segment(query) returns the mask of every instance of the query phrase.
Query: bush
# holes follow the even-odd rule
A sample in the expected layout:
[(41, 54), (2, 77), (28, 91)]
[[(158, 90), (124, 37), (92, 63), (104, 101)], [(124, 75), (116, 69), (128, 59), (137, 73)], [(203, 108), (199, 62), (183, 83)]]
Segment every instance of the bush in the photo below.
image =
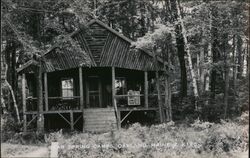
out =
[(20, 132), (22, 128), (22, 124), (18, 124), (16, 120), (14, 120), (14, 118), (9, 114), (5, 115), (2, 115), (1, 120), (1, 128), (2, 132), (9, 131), (16, 132)]
[[(163, 157), (170, 157), (168, 158), (177, 157), (181, 158), (188, 157), (224, 157), (236, 152), (243, 152), (248, 144), (248, 135), (246, 136), (242, 130), (244, 126), (236, 122), (228, 121), (222, 121), (218, 124), (197, 120), (189, 126), (180, 124), (176, 124), (173, 122), (156, 125), (150, 126), (152, 127), (142, 126), (138, 123), (132, 125), (127, 129), (122, 129), (118, 131), (112, 131), (108, 133), (96, 134), (85, 133), (77, 134), (67, 138), (63, 134), (63, 138), (60, 137), (60, 144), (67, 146), (59, 150), (59, 157), (133, 157), (141, 157), (139, 158), (150, 157), (156, 158)], [(74, 148), (70, 147), (70, 145), (76, 145)], [(106, 144), (112, 145), (107, 148)], [(79, 146), (80, 145), (85, 145), (85, 147)], [(87, 148), (86, 145), (90, 145)]]
[(15, 136), (15, 134), (20, 132), (21, 130), (22, 124), (18, 124), (17, 121), (15, 121), (11, 115), (7, 114), (8, 115), (2, 115), (1, 118), (1, 128), (2, 138), (2, 142), (5, 142), (10, 139), (13, 139), (13, 136)]
[(220, 154), (224, 152), (235, 151), (244, 151), (244, 147), (243, 132), (242, 130), (243, 126), (240, 126), (233, 122), (227, 122), (222, 120), (221, 123), (222, 124), (216, 124), (209, 130), (208, 135), (203, 145), (204, 152), (205, 151), (212, 152), (215, 154)]
[(63, 137), (62, 132), (62, 130), (59, 130), (59, 131), (47, 134), (44, 135), (45, 142), (49, 144), (51, 144), (51, 142), (60, 142), (61, 141)]

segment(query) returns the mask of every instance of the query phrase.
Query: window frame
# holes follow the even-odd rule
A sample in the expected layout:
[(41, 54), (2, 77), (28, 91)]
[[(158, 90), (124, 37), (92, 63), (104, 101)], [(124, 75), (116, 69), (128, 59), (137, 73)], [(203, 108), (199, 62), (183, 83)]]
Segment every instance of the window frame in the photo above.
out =
[[(70, 100), (74, 99), (74, 88), (75, 90), (74, 83), (74, 78), (72, 77), (64, 77), (62, 78), (61, 79), (60, 87), (61, 89), (61, 96), (63, 100)], [(73, 82), (72, 87), (73, 88), (63, 88), (62, 82), (66, 80), (71, 80), (71, 78)], [(72, 90), (73, 94), (72, 97), (67, 97), (69, 96), (65, 97), (63, 95), (63, 90)]]
[(124, 87), (122, 87), (122, 94), (117, 94), (117, 90), (116, 89), (118, 87), (115, 87), (115, 91), (115, 95), (127, 95), (128, 88), (127, 87), (127, 78), (125, 77), (115, 77), (115, 82), (118, 80), (124, 81)]

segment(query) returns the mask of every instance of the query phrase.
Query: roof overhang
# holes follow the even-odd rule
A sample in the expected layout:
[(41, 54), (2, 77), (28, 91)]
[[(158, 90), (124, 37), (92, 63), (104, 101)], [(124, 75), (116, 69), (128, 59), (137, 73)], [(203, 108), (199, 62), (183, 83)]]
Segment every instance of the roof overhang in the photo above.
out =
[(17, 72), (20, 73), (26, 73), (28, 71), (32, 71), (33, 70), (33, 66), (37, 66), (38, 64), (38, 62), (33, 59), (30, 60), (22, 65), (20, 68), (17, 68)]

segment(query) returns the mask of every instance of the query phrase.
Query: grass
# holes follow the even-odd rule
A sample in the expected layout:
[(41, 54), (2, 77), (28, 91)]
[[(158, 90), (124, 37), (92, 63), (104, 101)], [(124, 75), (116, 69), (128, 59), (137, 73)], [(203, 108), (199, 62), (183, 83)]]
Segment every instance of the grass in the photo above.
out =
[(164, 124), (154, 125), (149, 127), (141, 125), (137, 123), (126, 129), (122, 129), (118, 131), (113, 131), (106, 133), (95, 134), (87, 133), (81, 133), (70, 135), (63, 135), (61, 132), (53, 133), (47, 138), (47, 142), (54, 141), (58, 141), (60, 145), (59, 154), (60, 157), (101, 157), (120, 158), (127, 157), (134, 158), (132, 157), (144, 158), (148, 157), (157, 158), (172, 158), (207, 157), (213, 158), (214, 157), (238, 157), (248, 150), (248, 126), (244, 123), (232, 121), (223, 121), (219, 124), (217, 124), (196, 120), (194, 123), (189, 125), (185, 124), (176, 124), (172, 122)]
[[(140, 124), (136, 123), (125, 129), (115, 130), (105, 133), (63, 133), (60, 131), (48, 134), (42, 136), (35, 133), (26, 134), (18, 133), (10, 135), (6, 142), (7, 143), (23, 144), (17, 151), (18, 145), (8, 145), (4, 149), (5, 154), (9, 155), (24, 151), (30, 148), (34, 147), (38, 144), (48, 146), (54, 141), (58, 141), (60, 146), (59, 151), (59, 157), (94, 158), (98, 157), (103, 158), (145, 158), (149, 157), (156, 158), (208, 158), (221, 157), (236, 158), (247, 157), (247, 153), (249, 144), (249, 125), (249, 116), (247, 112), (239, 118), (233, 121), (232, 120), (224, 121), (223, 120), (219, 123), (204, 122), (197, 120), (191, 124), (183, 123), (177, 123), (172, 122), (149, 126), (141, 126)], [(33, 146), (27, 146), (27, 144), (31, 144)], [(7, 132), (5, 135), (9, 135)]]

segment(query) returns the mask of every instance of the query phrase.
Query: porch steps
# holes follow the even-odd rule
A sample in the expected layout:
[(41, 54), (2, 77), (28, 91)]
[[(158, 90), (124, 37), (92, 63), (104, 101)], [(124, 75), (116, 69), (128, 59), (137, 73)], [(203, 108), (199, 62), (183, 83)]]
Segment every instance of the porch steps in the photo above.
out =
[(90, 109), (85, 109), (84, 112), (84, 129), (89, 132), (104, 132), (109, 131), (113, 128), (116, 128), (116, 121), (115, 112), (113, 108), (94, 108)]

